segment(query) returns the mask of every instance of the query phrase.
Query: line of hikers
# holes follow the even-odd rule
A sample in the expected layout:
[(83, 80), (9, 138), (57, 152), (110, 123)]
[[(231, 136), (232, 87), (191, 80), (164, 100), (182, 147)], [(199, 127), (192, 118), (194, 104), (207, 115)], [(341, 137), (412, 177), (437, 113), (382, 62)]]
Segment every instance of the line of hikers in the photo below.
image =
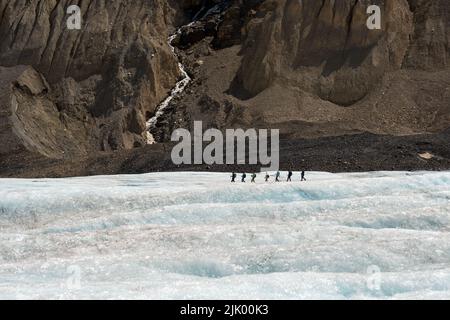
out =
[[(277, 171), (275, 175), (275, 182), (280, 182), (281, 175), (280, 171)], [(287, 179), (287, 183), (292, 181), (293, 172), (292, 171), (288, 171)], [(232, 171), (231, 180), (232, 183), (236, 182), (237, 175), (234, 171), (233, 173)], [(252, 173), (251, 176), (251, 183), (256, 183), (255, 179), (257, 177), (256, 173)], [(246, 183), (245, 179), (247, 178), (247, 174), (246, 173), (242, 173), (241, 178), (241, 182)], [(306, 181), (305, 175), (305, 171), (301, 171), (301, 181)], [(265, 182), (268, 182), (270, 178), (270, 175), (266, 172), (265, 178)]]

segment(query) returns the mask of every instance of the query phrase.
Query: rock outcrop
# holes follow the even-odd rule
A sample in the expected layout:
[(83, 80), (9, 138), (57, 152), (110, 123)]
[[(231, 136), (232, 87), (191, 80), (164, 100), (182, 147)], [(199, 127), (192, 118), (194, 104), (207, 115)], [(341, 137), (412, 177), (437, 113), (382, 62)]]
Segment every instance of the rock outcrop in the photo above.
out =
[[(92, 151), (126, 149), (146, 145), (145, 122), (179, 77), (177, 62), (166, 41), (174, 19), (180, 19), (181, 15), (176, 3), (164, 1), (152, 1), (92, 0), (86, 1), (44, 0), (40, 1), (0, 0), (0, 65), (4, 67), (32, 66), (48, 86), (45, 105), (52, 105), (56, 112), (54, 121), (48, 123), (48, 133), (53, 132), (55, 136), (51, 137), (59, 146), (54, 148), (62, 150), (71, 145), (72, 149), (87, 152)], [(66, 11), (70, 5), (80, 5), (82, 17), (81, 30), (68, 30), (66, 23), (69, 17)], [(73, 139), (58, 140), (57, 133), (62, 126)], [(18, 81), (8, 76), (10, 70), (2, 69), (2, 83), (9, 80)], [(54, 155), (46, 149), (33, 148), (46, 155)], [(32, 118), (37, 114), (22, 114), (22, 116)], [(19, 106), (19, 110), (27, 110), (29, 106)], [(30, 129), (21, 134), (33, 134)], [(3, 105), (2, 109), (9, 109), (9, 105)], [(79, 135), (80, 131), (86, 131), (84, 135)], [(11, 131), (12, 140), (15, 133)]]
[(0, 138), (2, 142), (0, 154), (4, 155), (22, 152), (28, 150), (50, 157), (61, 158), (67, 149), (74, 145), (71, 141), (76, 139), (81, 141), (83, 136), (71, 136), (67, 131), (60, 118), (59, 113), (55, 105), (49, 98), (49, 85), (43, 77), (31, 67), (17, 66), (18, 67), (6, 68), (0, 67)]
[[(202, 120), (210, 126), (221, 128), (240, 126), (280, 128), (285, 135), (302, 138), (367, 132), (398, 135), (438, 132), (450, 127), (450, 14), (446, 0), (320, 0), (236, 0), (231, 3), (218, 19), (213, 16), (195, 25), (197, 38), (189, 38), (189, 27), (185, 32), (183, 45), (184, 59), (194, 77), (192, 95), (188, 92), (178, 104), (179, 114), (175, 113), (172, 120), (180, 118), (182, 114), (191, 114), (191, 119)], [(381, 30), (370, 30), (367, 26), (369, 5), (378, 5), (381, 9)], [(216, 20), (214, 32), (208, 32), (204, 38), (199, 37), (202, 24), (205, 30)], [(217, 107), (206, 112), (203, 104), (205, 96)], [(184, 121), (183, 126), (191, 125)], [(167, 138), (171, 135), (159, 135)]]
[[(251, 20), (247, 25), (247, 34), (243, 47), (243, 60), (237, 79), (250, 98), (257, 95), (280, 78), (335, 104), (346, 106), (351, 105), (365, 97), (378, 82), (386, 71), (400, 68), (409, 45), (409, 37), (413, 29), (413, 18), (406, 0), (350, 1), (303, 1), (265, 1), (258, 9), (259, 17)], [(366, 23), (368, 17), (366, 10), (371, 3), (384, 7), (382, 30), (368, 30)]]

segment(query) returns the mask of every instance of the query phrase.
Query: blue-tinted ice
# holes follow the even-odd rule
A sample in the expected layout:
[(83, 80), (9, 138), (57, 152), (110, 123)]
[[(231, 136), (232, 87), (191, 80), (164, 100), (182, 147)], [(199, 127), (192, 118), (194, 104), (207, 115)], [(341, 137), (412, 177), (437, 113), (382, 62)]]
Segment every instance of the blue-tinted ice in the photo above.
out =
[(295, 174), (293, 183), (264, 183), (262, 175), (257, 178), (257, 184), (229, 183), (229, 174), (207, 173), (160, 173), (143, 175), (58, 179), (26, 180), (0, 179), (0, 298), (86, 298), (168, 299), (173, 298), (211, 299), (390, 298), (450, 298), (450, 172), (377, 172), (346, 174), (307, 173), (308, 182), (299, 182), (300, 174)]

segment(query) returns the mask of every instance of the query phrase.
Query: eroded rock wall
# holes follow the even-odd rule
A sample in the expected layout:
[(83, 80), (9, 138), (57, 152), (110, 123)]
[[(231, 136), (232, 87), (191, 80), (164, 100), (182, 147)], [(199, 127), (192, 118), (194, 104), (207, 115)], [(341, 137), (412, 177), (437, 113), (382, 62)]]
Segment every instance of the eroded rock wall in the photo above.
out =
[[(52, 0), (29, 1), (19, 0), (0, 0), (0, 66), (13, 67), (21, 65), (32, 66), (48, 84), (48, 99), (55, 106), (61, 120), (60, 125), (73, 135), (74, 140), (65, 142), (74, 145), (74, 150), (113, 150), (141, 146), (145, 144), (145, 122), (179, 77), (177, 61), (167, 44), (166, 40), (175, 19), (180, 19), (177, 2), (160, 0), (154, 1), (90, 0), (86, 1)], [(66, 11), (70, 5), (80, 5), (82, 17), (81, 30), (68, 30), (66, 23), (69, 16)], [(84, 123), (90, 139), (78, 139), (79, 122)], [(29, 138), (39, 144), (39, 136)], [(21, 117), (34, 117), (33, 113)]]

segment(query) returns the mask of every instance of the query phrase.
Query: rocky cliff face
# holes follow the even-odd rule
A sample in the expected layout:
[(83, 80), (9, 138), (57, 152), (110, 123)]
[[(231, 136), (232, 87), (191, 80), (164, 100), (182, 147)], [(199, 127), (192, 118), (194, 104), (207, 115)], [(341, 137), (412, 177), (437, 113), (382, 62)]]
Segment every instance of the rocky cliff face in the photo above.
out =
[[(202, 119), (212, 126), (223, 127), (238, 126), (257, 126), (281, 128), (283, 133), (290, 136), (313, 137), (368, 131), (373, 133), (398, 135), (440, 131), (450, 126), (450, 73), (449, 69), (450, 41), (450, 14), (446, 0), (429, 1), (385, 0), (300, 0), (278, 0), (248, 1), (242, 0), (233, 2), (220, 18), (215, 33), (208, 33), (200, 40), (191, 36), (200, 34), (199, 29), (207, 30), (214, 19), (210, 18), (184, 31), (181, 37), (186, 63), (191, 65), (191, 73), (196, 75), (191, 94), (187, 94), (178, 104), (185, 109), (174, 117), (180, 119), (184, 113), (196, 120)], [(368, 15), (366, 11), (369, 5), (378, 5), (382, 12), (382, 30), (369, 30), (366, 25)], [(163, 140), (169, 138), (167, 134), (160, 134)]]
[(61, 158), (65, 155), (85, 154), (89, 138), (89, 130), (83, 119), (65, 117), (58, 110), (49, 96), (50, 86), (43, 76), (31, 67), (19, 66), (10, 68), (0, 67), (0, 103), (1, 109), (0, 138), (2, 142), (0, 154), (5, 155), (29, 151), (53, 158)]
[[(243, 45), (243, 60), (238, 76), (243, 86), (250, 96), (254, 96), (268, 87), (278, 78), (287, 78), (302, 87), (324, 99), (340, 105), (350, 105), (366, 96), (387, 72), (399, 70), (403, 67), (433, 71), (449, 67), (450, 21), (450, 10), (447, 2), (440, 0), (434, 1), (381, 0), (315, 1), (265, 1), (258, 9), (258, 18), (252, 18), (246, 25), (246, 35)], [(366, 10), (371, 3), (382, 7), (382, 30), (369, 30), (366, 26), (367, 15)]]
[[(0, 136), (7, 146), (0, 149), (2, 155), (20, 151), (39, 153), (48, 157), (70, 157), (96, 152), (140, 147), (146, 144), (145, 124), (179, 78), (178, 58), (185, 65), (193, 80), (185, 92), (174, 99), (153, 133), (159, 142), (168, 140), (175, 127), (189, 127), (193, 120), (203, 120), (206, 125), (220, 128), (239, 127), (263, 127), (280, 128), (286, 137), (314, 137), (362, 132), (399, 135), (441, 131), (450, 126), (450, 9), (446, 0), (214, 0), (155, 1), (93, 0), (84, 1), (54, 0), (27, 1), (22, 0), (0, 0)], [(382, 30), (368, 30), (366, 8), (373, 3), (382, 8)], [(82, 16), (82, 30), (67, 30), (67, 7), (73, 4), (80, 5)], [(173, 44), (178, 47), (176, 56), (166, 42), (170, 33), (193, 18), (199, 21), (183, 29)]]
[[(31, 144), (39, 145), (45, 137), (54, 141), (53, 152), (35, 147), (40, 153), (63, 156), (63, 152), (87, 153), (93, 150), (114, 150), (145, 145), (145, 120), (172, 87), (179, 75), (176, 58), (168, 47), (166, 39), (180, 10), (174, 2), (154, 1), (91, 0), (87, 1), (51, 0), (34, 1), (0, 0), (0, 63), (2, 67), (0, 74), (3, 83), (2, 94), (7, 96), (0, 106), (3, 112), (20, 116), (22, 123), (40, 123), (39, 128), (12, 125), (12, 120), (2, 120), (15, 128), (16, 139), (24, 139), (27, 147)], [(74, 4), (81, 6), (82, 20), (81, 30), (69, 30), (65, 24), (69, 16), (66, 12), (67, 8)], [(22, 89), (28, 86), (41, 86), (40, 82), (46, 82), (46, 91), (38, 92)], [(28, 82), (24, 86), (20, 86), (21, 77), (26, 77)], [(50, 112), (54, 121), (47, 123)], [(17, 101), (17, 105), (10, 102)]]
[[(266, 1), (258, 10), (260, 18), (251, 19), (247, 26), (247, 35), (243, 45), (243, 60), (237, 76), (248, 96), (252, 97), (266, 89), (276, 81), (282, 79), (323, 99), (342, 106), (351, 105), (365, 97), (378, 82), (385, 72), (400, 68), (409, 45), (409, 37), (413, 29), (413, 17), (406, 0), (368, 1), (286, 1)], [(384, 7), (382, 30), (369, 30), (366, 25), (368, 16), (366, 10), (371, 3)]]

